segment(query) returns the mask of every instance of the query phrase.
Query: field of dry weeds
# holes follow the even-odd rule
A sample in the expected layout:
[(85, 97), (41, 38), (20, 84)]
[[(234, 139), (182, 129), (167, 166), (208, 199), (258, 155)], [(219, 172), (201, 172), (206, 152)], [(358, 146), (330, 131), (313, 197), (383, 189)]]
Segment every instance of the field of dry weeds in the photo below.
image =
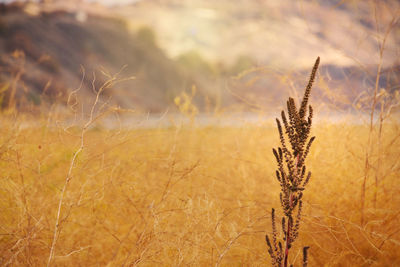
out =
[[(230, 127), (203, 127), (189, 126), (148, 129), (121, 130), (93, 127), (84, 132), (78, 127), (66, 127), (61, 122), (50, 128), (48, 118), (39, 119), (36, 127), (18, 127), (31, 118), (20, 116), (16, 117), (3, 115), (0, 137), (0, 210), (0, 262), (2, 266), (45, 266), (49, 260), (52, 266), (172, 266), (270, 266), (264, 235), (270, 231), (270, 212), (272, 207), (279, 207), (279, 185), (274, 176), (276, 166), (271, 150), (280, 141), (274, 125)], [(301, 262), (301, 247), (309, 245), (309, 266), (400, 266), (400, 227), (398, 223), (400, 212), (400, 164), (400, 125), (394, 121), (386, 120), (379, 137), (379, 128), (370, 131), (367, 125), (318, 123), (311, 133), (317, 137), (306, 163), (313, 175), (304, 197), (304, 208), (299, 237), (291, 253), (291, 262), (298, 266)], [(361, 212), (361, 189), (366, 175), (365, 211)], [(371, 132), (371, 147), (368, 140)]]
[[(335, 2), (301, 1), (298, 7), (288, 0), (270, 15), (268, 6), (248, 5), (249, 13), (242, 13), (242, 6), (223, 6), (208, 9), (168, 4), (159, 8), (161, 25), (173, 25), (176, 17), (183, 26), (181, 15), (170, 16), (171, 9), (191, 20), (197, 15), (211, 20), (198, 19), (207, 34), (215, 32), (215, 37), (221, 37), (221, 25), (234, 35), (222, 42), (212, 54), (233, 53), (239, 60), (231, 68), (217, 62), (210, 65), (195, 53), (182, 54), (181, 60), (170, 59), (157, 47), (152, 29), (145, 27), (130, 37), (125, 20), (105, 20), (89, 16), (89, 22), (77, 21), (81, 12), (66, 12), (20, 15), (36, 5), (0, 5), (1, 12), (10, 18), (0, 21), (0, 36), (7, 45), (1, 45), (0, 81), (0, 266), (272, 266), (265, 235), (283, 240), (280, 220), (283, 216), (279, 196), (281, 188), (275, 176), (277, 167), (272, 151), (280, 142), (274, 119), (267, 120), (257, 113), (259, 123), (234, 122), (234, 112), (280, 112), (278, 101), (290, 94), (298, 101), (297, 79), (291, 80), (290, 65), (320, 53), (327, 58), (326, 65), (317, 78), (319, 88), (309, 102), (316, 106), (311, 136), (317, 136), (306, 159), (307, 169), (313, 173), (304, 193), (299, 235), (289, 253), (289, 266), (303, 266), (303, 247), (308, 246), (308, 266), (400, 266), (400, 141), (398, 39), (400, 10), (396, 1), (345, 1)], [(167, 111), (180, 112), (188, 123), (172, 123), (149, 127), (118, 127), (120, 113), (130, 114), (141, 105), (138, 110), (168, 117)], [(256, 50), (255, 58), (265, 57), (268, 68), (260, 68), (249, 58), (240, 56), (237, 49), (229, 50), (233, 40), (250, 53)], [(110, 72), (101, 68), (104, 80), (77, 71), (85, 61), (93, 67), (106, 63), (112, 66)], [(134, 66), (135, 84), (125, 86), (126, 92), (119, 90), (104, 92), (120, 82), (133, 81), (134, 77), (121, 79), (126, 62)], [(163, 1), (132, 7), (130, 17), (149, 9), (149, 18), (154, 22), (154, 7)], [(289, 154), (284, 151), (287, 162), (293, 161), (299, 178), (303, 152)], [(291, 139), (300, 143), (311, 122), (294, 119), (300, 134)], [(258, 76), (267, 74), (275, 61), (286, 67), (261, 83)], [(293, 185), (293, 177), (289, 195), (290, 203), (303, 189)], [(206, 114), (218, 116), (219, 123), (208, 124), (200, 117)], [(286, 211), (288, 233), (297, 232)], [(271, 208), (276, 208), (277, 227), (271, 221)], [(230, 111), (232, 115), (225, 124), (220, 114)], [(190, 33), (194, 41), (198, 31), (192, 27)], [(188, 34), (184, 30), (168, 27), (180, 34)], [(53, 56), (42, 52), (47, 50), (54, 46)], [(195, 100), (196, 90), (204, 100)], [(112, 126), (104, 122), (112, 115)], [(348, 120), (341, 117), (346, 111), (350, 114)], [(267, 36), (273, 41), (256, 41)], [(302, 79), (305, 72), (301, 71), (297, 75)], [(113, 103), (112, 96), (122, 100)], [(36, 27), (42, 35), (35, 34)]]

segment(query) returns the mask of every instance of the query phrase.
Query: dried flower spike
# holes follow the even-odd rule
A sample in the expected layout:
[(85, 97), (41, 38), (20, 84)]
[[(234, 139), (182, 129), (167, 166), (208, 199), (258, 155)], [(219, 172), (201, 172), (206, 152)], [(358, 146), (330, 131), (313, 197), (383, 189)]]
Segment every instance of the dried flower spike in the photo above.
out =
[[(313, 83), (316, 75), (320, 60), (318, 56), (313, 68), (299, 109), (297, 109), (294, 98), (289, 97), (287, 104), (287, 117), (284, 110), (281, 113), (283, 128), (279, 119), (276, 119), (281, 146), (272, 150), (277, 162), (278, 168), (276, 171), (276, 177), (281, 187), (280, 200), (284, 215), (282, 219), (283, 242), (285, 245), (282, 250), (282, 242), (277, 240), (278, 232), (276, 225), (276, 218), (275, 211), (273, 208), (271, 213), (272, 225), (272, 245), (267, 234), (266, 239), (268, 247), (268, 251), (271, 258), (272, 266), (277, 267), (288, 267), (288, 261), (289, 251), (298, 236), (299, 232), (301, 219), (303, 191), (311, 178), (311, 172), (306, 173), (305, 161), (315, 137), (309, 138), (312, 123), (313, 113), (312, 107), (308, 105), (308, 116), (306, 120), (307, 111), (307, 107)], [(308, 256), (307, 251), (309, 247), (303, 247), (303, 267), (307, 266), (308, 260)], [(293, 211), (296, 211), (294, 216)]]

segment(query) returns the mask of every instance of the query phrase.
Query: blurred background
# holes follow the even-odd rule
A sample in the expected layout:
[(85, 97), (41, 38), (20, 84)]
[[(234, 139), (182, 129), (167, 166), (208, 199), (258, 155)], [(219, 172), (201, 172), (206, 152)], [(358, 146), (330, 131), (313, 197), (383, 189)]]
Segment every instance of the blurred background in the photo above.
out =
[(68, 106), (68, 95), (79, 87), (83, 77), (83, 85), (79, 93), (83, 106), (90, 106), (97, 88), (117, 72), (119, 79), (134, 77), (120, 82), (104, 91), (102, 102), (141, 114), (165, 114), (184, 113), (190, 116), (202, 114), (275, 114), (283, 107), (288, 96), (300, 97), (316, 57), (321, 56), (321, 65), (316, 85), (312, 94), (312, 102), (322, 116), (339, 116), (344, 113), (366, 112), (371, 109), (371, 101), (378, 86), (378, 108), (399, 103), (400, 43), (399, 11), (400, 2), (396, 0), (367, 1), (319, 0), (234, 0), (180, 0), (60, 1), (54, 0), (32, 1), (2, 1), (0, 3), (0, 105), (4, 109), (34, 112), (56, 106), (60, 108)]

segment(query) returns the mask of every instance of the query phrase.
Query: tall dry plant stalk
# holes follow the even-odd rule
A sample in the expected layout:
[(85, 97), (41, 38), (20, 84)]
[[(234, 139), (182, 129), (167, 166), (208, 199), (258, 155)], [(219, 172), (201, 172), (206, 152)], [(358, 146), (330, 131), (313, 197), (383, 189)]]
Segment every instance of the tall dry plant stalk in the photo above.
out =
[[(67, 174), (65, 178), (63, 186), (61, 190), (58, 205), (57, 212), (49, 255), (47, 262), (47, 267), (52, 266), (55, 255), (55, 252), (58, 238), (62, 229), (63, 224), (62, 223), (67, 218), (62, 218), (62, 214), (64, 203), (64, 199), (68, 190), (68, 186), (73, 178), (73, 170), (77, 163), (77, 158), (83, 151), (85, 147), (86, 133), (95, 122), (106, 114), (113, 110), (113, 108), (106, 109), (107, 107), (107, 103), (100, 105), (100, 99), (105, 90), (108, 89), (118, 83), (128, 80), (133, 79), (133, 77), (125, 78), (119, 78), (120, 73), (127, 67), (125, 65), (116, 75), (112, 75), (102, 72), (108, 79), (103, 84), (100, 88), (96, 90), (95, 85), (96, 76), (94, 72), (93, 74), (92, 88), (95, 94), (95, 98), (90, 110), (88, 117), (81, 128), (77, 136), (79, 139), (79, 145), (73, 154), (70, 162)], [(81, 89), (85, 78), (85, 72), (82, 66), (82, 76), (81, 85), (69, 95), (67, 103), (74, 113), (78, 112), (75, 107), (78, 104), (77, 95)], [(71, 99), (75, 98), (75, 102)]]
[[(313, 110), (310, 104), (308, 107), (308, 116), (306, 120), (307, 107), (312, 85), (321, 59), (318, 57), (315, 63), (299, 109), (297, 109), (294, 99), (290, 96), (287, 102), (288, 118), (282, 109), (281, 115), (286, 135), (284, 134), (280, 120), (276, 119), (281, 145), (282, 146), (272, 150), (277, 161), (278, 167), (276, 174), (277, 179), (281, 186), (280, 201), (284, 216), (282, 220), (283, 243), (278, 238), (278, 232), (276, 222), (275, 209), (272, 209), (271, 215), (272, 223), (272, 239), (266, 234), (266, 240), (268, 247), (268, 251), (274, 267), (288, 266), (288, 255), (293, 243), (298, 236), (301, 218), (303, 190), (309, 181), (311, 176), (311, 172), (306, 173), (305, 161), (315, 137), (309, 138), (312, 122)], [(307, 266), (307, 251), (309, 247), (303, 247), (303, 266)]]
[(376, 207), (378, 186), (379, 184), (379, 173), (381, 162), (381, 157), (380, 153), (381, 145), (382, 128), (385, 117), (384, 113), (390, 114), (390, 112), (394, 105), (389, 106), (389, 107), (385, 113), (381, 102), (381, 108), (379, 116), (378, 148), (378, 163), (376, 167), (371, 164), (371, 155), (373, 154), (374, 142), (373, 137), (374, 127), (375, 129), (374, 117), (376, 109), (379, 103), (379, 95), (380, 83), (382, 72), (385, 46), (391, 32), (400, 19), (400, 10), (396, 10), (396, 15), (392, 17), (392, 19), (383, 33), (380, 31), (377, 10), (377, 6), (375, 2), (374, 7), (374, 15), (376, 30), (377, 42), (379, 49), (379, 58), (372, 98), (370, 99), (371, 104), (369, 118), (370, 116), (369, 125), (369, 132), (366, 151), (365, 154), (365, 159), (363, 181), (361, 187), (360, 201), (361, 211), (361, 225), (364, 225), (365, 218), (366, 196), (367, 181), (369, 176), (370, 170), (374, 168), (376, 169), (374, 188), (373, 204), (375, 209)]

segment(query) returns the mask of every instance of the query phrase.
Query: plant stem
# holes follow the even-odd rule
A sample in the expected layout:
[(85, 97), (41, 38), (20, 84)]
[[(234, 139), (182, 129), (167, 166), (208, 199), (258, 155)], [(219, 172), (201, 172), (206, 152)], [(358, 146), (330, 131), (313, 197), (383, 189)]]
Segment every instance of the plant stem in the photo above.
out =
[[(286, 233), (285, 251), (284, 264), (284, 265), (282, 266), (287, 267), (289, 251), (290, 241), (290, 236), (292, 220), (291, 221), (288, 217), (288, 221)], [(290, 207), (292, 207), (293, 197), (292, 192), (290, 192), (290, 199), (289, 203)]]
[[(285, 251), (284, 266), (285, 267), (287, 267), (288, 261), (289, 250), (290, 244), (290, 236), (292, 225), (292, 221), (288, 216), (288, 223), (286, 233)], [(298, 173), (298, 163), (300, 159), (300, 154), (298, 154), (295, 161), (295, 174), (297, 177)], [(289, 193), (289, 201), (290, 211), (293, 207), (292, 208), (293, 203), (293, 193), (291, 190)]]
[[(374, 126), (374, 113), (376, 108), (377, 102), (377, 97), (379, 86), (380, 78), (382, 70), (383, 61), (383, 57), (385, 46), (388, 36), (391, 31), (393, 27), (397, 22), (398, 20), (396, 16), (394, 16), (387, 28), (383, 37), (382, 41), (377, 40), (379, 47), (379, 61), (377, 69), (377, 75), (375, 81), (374, 94), (372, 100), (372, 104), (371, 108), (369, 130), (369, 134), (366, 152), (365, 161), (364, 176), (361, 191), (361, 226), (364, 222), (365, 195), (366, 195), (366, 183), (369, 173), (370, 166), (369, 159), (373, 151), (372, 142), (372, 137)], [(379, 38), (380, 33), (377, 12), (375, 3), (374, 10), (374, 15), (375, 19), (376, 31)], [(376, 183), (377, 186), (377, 180)]]

